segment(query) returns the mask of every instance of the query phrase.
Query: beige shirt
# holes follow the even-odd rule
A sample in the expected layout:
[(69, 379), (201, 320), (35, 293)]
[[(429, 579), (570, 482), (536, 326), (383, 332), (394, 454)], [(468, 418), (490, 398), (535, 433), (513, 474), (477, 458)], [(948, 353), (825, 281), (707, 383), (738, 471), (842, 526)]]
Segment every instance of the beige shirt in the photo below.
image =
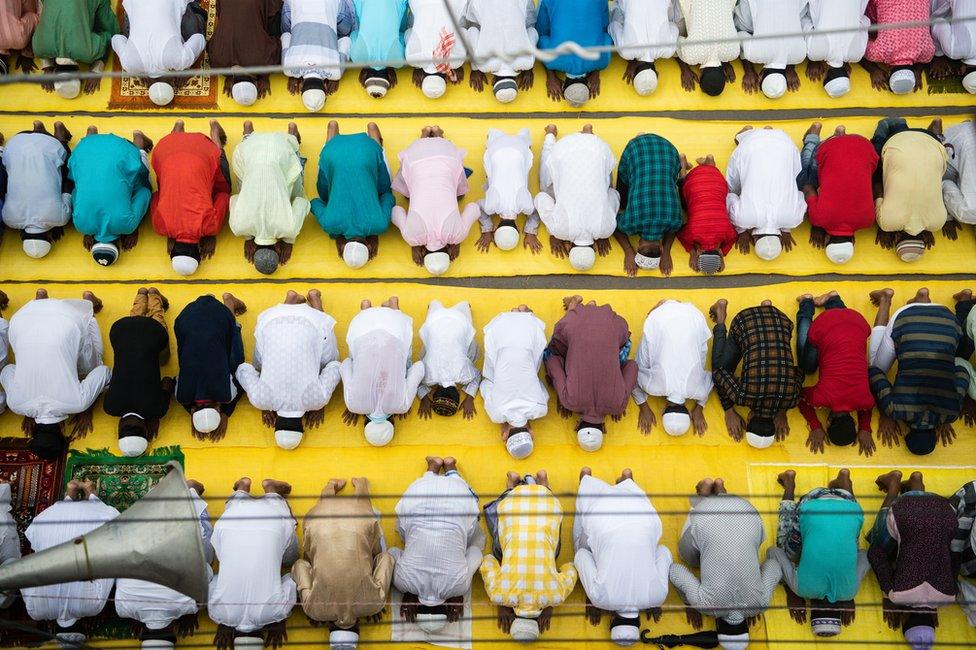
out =
[(904, 231), (913, 236), (925, 231), (935, 232), (941, 229), (947, 220), (947, 213), (942, 194), (942, 178), (947, 168), (948, 156), (944, 146), (931, 135), (918, 131), (904, 131), (891, 137), (882, 149), (882, 161), (884, 197), (877, 201), (877, 219), (880, 229), (889, 232), (899, 232)]

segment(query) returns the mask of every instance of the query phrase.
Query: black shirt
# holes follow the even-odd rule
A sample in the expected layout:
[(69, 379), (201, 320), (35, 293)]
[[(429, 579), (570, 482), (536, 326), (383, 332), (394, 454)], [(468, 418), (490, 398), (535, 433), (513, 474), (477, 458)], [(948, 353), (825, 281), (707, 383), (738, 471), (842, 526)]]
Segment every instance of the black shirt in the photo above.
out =
[(148, 420), (159, 420), (167, 413), (170, 396), (161, 386), (160, 354), (168, 348), (169, 339), (166, 328), (152, 318), (139, 316), (129, 316), (116, 321), (110, 330), (110, 340), (114, 353), (114, 365), (112, 377), (104, 401), (104, 411), (115, 417), (121, 417), (128, 413), (134, 413)]

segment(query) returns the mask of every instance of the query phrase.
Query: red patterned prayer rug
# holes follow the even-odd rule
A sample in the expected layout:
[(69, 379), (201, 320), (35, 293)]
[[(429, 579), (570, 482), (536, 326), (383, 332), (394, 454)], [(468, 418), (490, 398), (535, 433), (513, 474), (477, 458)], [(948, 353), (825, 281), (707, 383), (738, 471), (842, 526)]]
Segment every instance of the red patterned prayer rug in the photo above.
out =
[(64, 457), (49, 461), (42, 459), (27, 449), (27, 438), (0, 438), (0, 478), (11, 483), (12, 501), (12, 514), (16, 522), (23, 553), (29, 552), (29, 546), (23, 536), (25, 530), (36, 515), (61, 498), (65, 461)]

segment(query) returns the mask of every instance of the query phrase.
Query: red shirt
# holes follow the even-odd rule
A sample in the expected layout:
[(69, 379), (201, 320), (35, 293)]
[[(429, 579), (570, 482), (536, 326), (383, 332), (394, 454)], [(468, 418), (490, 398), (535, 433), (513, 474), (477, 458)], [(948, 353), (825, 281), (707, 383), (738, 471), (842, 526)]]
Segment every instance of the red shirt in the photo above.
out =
[(819, 179), (819, 196), (807, 197), (808, 211), (811, 225), (825, 229), (832, 236), (852, 236), (858, 230), (873, 225), (876, 217), (872, 179), (880, 159), (870, 141), (858, 134), (830, 137), (820, 145), (816, 154)]
[(725, 177), (717, 167), (709, 165), (698, 165), (684, 179), (681, 190), (688, 217), (687, 224), (676, 234), (679, 240), (688, 252), (697, 244), (702, 250), (721, 250), (723, 254), (728, 254), (738, 237), (729, 217), (726, 202), (728, 187)]
[(202, 237), (218, 235), (228, 212), (231, 189), (220, 168), (221, 150), (212, 140), (200, 133), (183, 133), (175, 132), (163, 137), (156, 146), (152, 156), (152, 166), (157, 176), (158, 190), (153, 194), (150, 209), (153, 226), (158, 234), (185, 243), (198, 243)]
[(869, 384), (866, 348), (871, 329), (864, 317), (855, 310), (844, 308), (826, 310), (815, 318), (808, 335), (808, 343), (818, 349), (819, 377), (816, 385), (804, 389), (803, 397), (811, 406), (827, 408), (836, 412), (847, 412), (872, 409), (875, 403)]

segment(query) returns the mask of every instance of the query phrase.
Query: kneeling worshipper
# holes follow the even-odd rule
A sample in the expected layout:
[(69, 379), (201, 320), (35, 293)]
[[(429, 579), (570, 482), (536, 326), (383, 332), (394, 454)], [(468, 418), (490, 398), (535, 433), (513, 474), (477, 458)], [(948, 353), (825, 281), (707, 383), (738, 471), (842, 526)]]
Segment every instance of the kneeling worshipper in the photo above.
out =
[(299, 152), (301, 137), (296, 124), (291, 122), (286, 133), (254, 133), (253, 124), (248, 119), (243, 126), (244, 137), (233, 153), (233, 171), (239, 182), (239, 193), (231, 197), (229, 224), (235, 236), (244, 237), (244, 256), (261, 274), (270, 275), (290, 260), (294, 243), (310, 210), (310, 204), (304, 193), (304, 161)]
[(964, 612), (971, 627), (976, 627), (976, 555), (976, 530), (973, 525), (976, 514), (976, 481), (970, 481), (959, 488), (949, 499), (957, 517), (957, 527), (950, 545), (954, 567), (958, 567), (957, 587), (958, 591), (957, 600)]
[(563, 514), (559, 501), (552, 492), (545, 469), (523, 478), (513, 471), (508, 472), (506, 489), (499, 498), (484, 507), (485, 517), (491, 539), (492, 554), (484, 556), (480, 571), (488, 597), (498, 608), (498, 623), (500, 630), (519, 642), (535, 642), (550, 626), (554, 607), (563, 603), (573, 590), (578, 575), (573, 563), (556, 564), (560, 546), (560, 533)]
[(409, 200), (408, 209), (394, 205), (390, 218), (400, 231), (403, 238), (412, 249), (412, 259), (418, 265), (423, 265), (432, 276), (442, 276), (460, 253), (460, 244), (466, 239), (481, 210), (476, 202), (468, 203), (461, 212), (457, 201), (468, 192), (467, 176), (472, 172), (462, 164), (466, 153), (444, 137), (444, 132), (439, 126), (422, 128), (420, 138), (399, 154), (400, 168), (391, 187)]
[(930, 648), (935, 642), (935, 630), (939, 624), (937, 609), (954, 603), (957, 595), (956, 574), (958, 567), (954, 562), (951, 546), (958, 524), (956, 512), (947, 498), (926, 491), (922, 473), (915, 471), (903, 483), (901, 471), (895, 470), (878, 477), (876, 483), (886, 496), (867, 538), (869, 543), (868, 558), (884, 597), (883, 612), (885, 621), (891, 629), (903, 629), (906, 641), (913, 647)]
[(475, 363), (479, 353), (470, 305), (466, 300), (446, 308), (439, 300), (433, 300), (429, 305), (426, 319), (418, 332), (423, 345), (422, 360), (425, 370), (424, 378), (417, 391), (420, 402), (418, 412), (421, 418), (430, 418), (432, 412), (448, 418), (462, 409), (464, 419), (469, 420), (476, 414), (474, 402), (481, 379), (481, 374)]
[(605, 419), (608, 415), (616, 422), (624, 416), (631, 392), (636, 386), (638, 368), (635, 362), (627, 359), (631, 348), (629, 327), (626, 321), (608, 305), (599, 305), (592, 300), (584, 304), (581, 295), (564, 297), (563, 303), (566, 315), (557, 322), (544, 354), (544, 361), (547, 378), (555, 390), (557, 409), (564, 418), (574, 413), (580, 417), (576, 427), (577, 440), (583, 451), (592, 452), (601, 449), (606, 431)]
[(463, 64), (468, 56), (464, 34), (455, 33), (464, 13), (468, 0), (409, 0), (409, 22), (404, 32), (405, 59), (414, 69), (412, 77), (413, 82), (428, 99), (438, 99), (445, 94), (448, 82), (457, 85), (464, 79)]
[[(207, 46), (210, 67), (215, 68), (244, 68), (281, 65), (281, 14), (284, 0), (239, 0), (234, 2), (220, 2), (217, 8), (216, 27)], [(223, 90), (225, 95), (232, 98), (239, 106), (252, 106), (257, 100), (269, 95), (271, 90), (269, 74), (252, 74), (246, 71), (242, 73), (226, 76)]]
[(690, 254), (689, 267), (693, 270), (710, 276), (725, 269), (725, 257), (732, 249), (739, 237), (730, 220), (727, 203), (728, 185), (724, 176), (717, 166), (713, 154), (696, 159), (697, 165), (693, 169), (684, 157), (680, 157), (682, 166), (680, 186), (681, 195), (687, 214), (687, 223), (677, 234), (677, 238)]
[[(714, 385), (725, 414), (726, 427), (732, 439), (740, 442), (744, 436), (750, 447), (767, 448), (777, 441), (782, 441), (789, 433), (787, 411), (796, 406), (800, 398), (804, 375), (794, 362), (792, 346), (793, 322), (767, 299), (759, 305), (742, 310), (733, 319), (730, 327), (726, 330), (727, 301), (721, 298), (708, 311), (714, 323), (711, 361)], [(751, 409), (747, 422), (735, 409), (736, 404)], [(741, 361), (742, 373), (736, 377), (735, 372)]]
[[(192, 598), (162, 585), (136, 579), (120, 578), (116, 580), (115, 605), (117, 616), (132, 619), (137, 623), (132, 635), (139, 639), (143, 650), (160, 650), (176, 647), (178, 638), (191, 636), (198, 626), (199, 605)], [(204, 486), (196, 480), (187, 480), (187, 489), (195, 512), (199, 520), (200, 531), (207, 567), (208, 577), (212, 579), (212, 570), (209, 565), (214, 555), (211, 539), (213, 529), (206, 502), (202, 497)]]
[(818, 637), (831, 637), (839, 635), (843, 627), (854, 622), (855, 610), (854, 598), (869, 567), (866, 551), (858, 551), (858, 538), (863, 524), (864, 514), (854, 495), (849, 469), (842, 469), (826, 487), (815, 488), (795, 502), (795, 471), (787, 470), (779, 475), (778, 481), (784, 488), (783, 498), (780, 502), (776, 546), (768, 549), (766, 556), (779, 564), (791, 618), (798, 623), (805, 623), (807, 616), (807, 601), (810, 600), (810, 621), (813, 634)]
[(353, 0), (356, 17), (355, 24), (350, 35), (350, 46), (349, 57), (352, 62), (362, 66), (359, 77), (360, 83), (371, 97), (378, 99), (384, 97), (390, 89), (398, 83), (396, 70), (403, 65), (398, 63), (405, 60), (404, 32), (409, 21), (408, 12), (408, 0), (389, 0), (385, 2), (368, 2), (364, 0)]
[(346, 341), (349, 356), (343, 360), (340, 369), (345, 407), (343, 421), (349, 426), (357, 425), (360, 415), (365, 416), (364, 436), (369, 444), (376, 446), (388, 445), (394, 435), (394, 416), (404, 416), (409, 412), (425, 374), (424, 362), (412, 362), (413, 319), (400, 310), (398, 297), (392, 296), (379, 307), (373, 307), (370, 299), (361, 302), (361, 311), (352, 319), (347, 330)]
[(557, 259), (568, 258), (573, 268), (578, 271), (588, 271), (595, 263), (597, 254), (604, 256), (610, 251), (609, 238), (616, 229), (616, 218), (620, 203), (619, 193), (611, 186), (615, 158), (608, 144), (593, 133), (592, 125), (584, 125), (580, 133), (572, 133), (557, 140), (557, 126), (551, 124), (546, 127), (540, 161), (540, 190), (535, 199), (536, 209), (550, 236), (550, 250)]
[(534, 446), (530, 422), (547, 415), (549, 394), (539, 377), (539, 371), (546, 346), (545, 324), (524, 304), (493, 318), (484, 328), (485, 358), (480, 389), (487, 413), (492, 422), (501, 426), (501, 436), (510, 455), (519, 460), (531, 455)]
[[(751, 95), (760, 89), (768, 99), (779, 99), (788, 91), (795, 92), (800, 88), (800, 80), (795, 67), (807, 57), (807, 46), (802, 34), (801, 15), (808, 4), (808, 0), (740, 0), (734, 12), (735, 23), (742, 41), (743, 89)], [(756, 70), (756, 64), (763, 66), (760, 74)], [(788, 36), (769, 37), (782, 34), (792, 34)]]
[[(702, 314), (692, 303), (662, 299), (648, 314), (644, 322), (641, 340), (636, 357), (638, 371), (637, 384), (631, 392), (639, 408), (638, 426), (641, 433), (648, 436), (657, 420), (647, 398), (651, 396), (666, 398), (661, 418), (664, 430), (670, 436), (682, 436), (693, 426), (696, 435), (703, 436), (707, 428), (703, 410), (713, 386), (711, 373), (705, 369), (709, 340), (713, 337)], [(690, 413), (685, 402), (690, 400), (696, 402)]]
[[(636, 0), (617, 0), (610, 13), (609, 33), (621, 57), (628, 61), (624, 79), (633, 86), (638, 95), (647, 96), (655, 92), (658, 85), (658, 76), (655, 60), (673, 58), (677, 50), (681, 12), (680, 5), (672, 0), (653, 0), (647, 3)], [(657, 44), (651, 48), (648, 44)]]
[(904, 118), (885, 118), (879, 122), (871, 142), (881, 159), (873, 179), (878, 231), (877, 241), (882, 248), (894, 250), (903, 262), (914, 262), (935, 244), (934, 233), (942, 230), (948, 236), (955, 238), (956, 222), (948, 220), (947, 208), (943, 198), (942, 180), (948, 168), (948, 154), (943, 144), (942, 119), (935, 118), (927, 129), (910, 128)]
[(103, 408), (108, 415), (119, 418), (118, 431), (118, 445), (124, 456), (133, 457), (143, 454), (158, 434), (160, 420), (167, 414), (175, 383), (172, 377), (161, 378), (161, 367), (169, 358), (169, 335), (165, 318), (169, 301), (155, 288), (140, 288), (136, 294), (130, 314), (112, 324), (109, 337), (114, 356), (112, 377), (105, 394)]
[(186, 84), (187, 77), (170, 77), (167, 73), (186, 70), (192, 67), (201, 56), (206, 46), (206, 34), (207, 12), (202, 7), (199, 0), (167, 0), (146, 3), (142, 0), (123, 0), (122, 4), (124, 11), (121, 32), (113, 37), (111, 43), (122, 69), (140, 77), (148, 88), (149, 99), (158, 106), (168, 106), (174, 99), (176, 90)]
[(967, 120), (945, 130), (945, 142), (949, 157), (948, 167), (942, 183), (943, 198), (950, 218), (961, 224), (976, 224), (976, 121)]
[(311, 210), (322, 229), (335, 241), (339, 257), (352, 269), (361, 268), (377, 255), (379, 247), (379, 236), (388, 230), (395, 201), (392, 191), (390, 173), (383, 148), (383, 139), (377, 124), (370, 122), (366, 132), (346, 135), (339, 134), (339, 124), (335, 120), (329, 122), (325, 145), (319, 157), (317, 184), (318, 198), (311, 200)]
[[(808, 293), (798, 297), (799, 308), (796, 321), (796, 343), (798, 364), (805, 374), (819, 373), (817, 383), (802, 390), (798, 406), (810, 429), (806, 444), (812, 453), (824, 453), (825, 443), (840, 447), (858, 444), (858, 453), (870, 457), (875, 450), (871, 422), (874, 400), (868, 380), (868, 362), (865, 352), (871, 329), (864, 317), (858, 312), (845, 306), (844, 302), (835, 290), (816, 297)], [(816, 408), (823, 408), (829, 411), (826, 429), (817, 414)], [(823, 312), (814, 318), (817, 308), (823, 308)], [(857, 421), (850, 414), (856, 411)]]
[(324, 312), (320, 290), (312, 289), (306, 297), (289, 290), (283, 302), (260, 313), (254, 334), (255, 340), (253, 364), (243, 363), (237, 368), (235, 376), (254, 407), (262, 411), (265, 425), (274, 427), (276, 445), (285, 450), (295, 449), (301, 442), (306, 427), (317, 428), (324, 421), (324, 411), (340, 379), (337, 341), (334, 331), (336, 320)]
[[(531, 132), (526, 128), (511, 136), (498, 129), (493, 128), (488, 131), (486, 151), (483, 158), (486, 177), (485, 197), (478, 202), (481, 209), (480, 225), (482, 234), (476, 245), (481, 252), (488, 252), (492, 241), (500, 250), (507, 251), (516, 248), (519, 241), (517, 218), (520, 213), (526, 215), (523, 246), (536, 254), (543, 249), (537, 235), (540, 222), (529, 186), (529, 178), (533, 165), (534, 156), (531, 147)], [(496, 227), (491, 215), (498, 215), (501, 219)]]
[(784, 249), (789, 252), (795, 243), (791, 231), (802, 223), (806, 210), (804, 195), (798, 190), (796, 180), (802, 170), (800, 153), (793, 141), (784, 131), (767, 126), (760, 130), (747, 125), (734, 137), (737, 145), (730, 158), (726, 173), (729, 188), (728, 209), (731, 221), (739, 233), (737, 246), (742, 253), (748, 253), (751, 243), (759, 258), (768, 261), (776, 259)]
[(861, 62), (864, 56), (870, 36), (868, 29), (870, 21), (865, 12), (871, 0), (854, 0), (843, 2), (834, 2), (830, 0), (811, 0), (805, 3), (801, 17), (802, 28), (804, 32), (809, 62), (806, 69), (807, 77), (812, 81), (822, 81), (826, 95), (835, 99), (848, 94), (851, 89), (851, 64)]
[(471, 600), (472, 579), (481, 564), (485, 538), (480, 526), (478, 498), (458, 471), (456, 458), (427, 456), (427, 470), (410, 485), (396, 506), (397, 530), (404, 544), (403, 549), (393, 547), (390, 552), (396, 560), (393, 575), (393, 584), (402, 595), (400, 616), (426, 633), (436, 635), (449, 624), (460, 621), (464, 613), (464, 599)]
[(760, 565), (757, 555), (765, 537), (762, 519), (750, 502), (741, 497), (729, 495), (722, 478), (703, 478), (696, 486), (696, 496), (691, 498), (691, 508), (679, 537), (678, 552), (682, 563), (700, 570), (700, 579), (687, 567), (677, 562), (670, 565), (670, 580), (684, 602), (687, 621), (697, 630), (702, 629), (702, 615), (714, 617), (716, 621), (718, 645), (727, 650), (746, 650), (749, 644), (749, 624), (768, 608), (774, 591), (781, 578), (779, 565), (769, 558)]
[(465, 33), (472, 50), (472, 68), (470, 80), (471, 87), (481, 93), (491, 74), (491, 89), (497, 101), (505, 105), (515, 100), (519, 90), (528, 90), (533, 86), (535, 58), (531, 51), (538, 43), (538, 33), (535, 27), (537, 13), (534, 0), (469, 0), (465, 9), (464, 20), (467, 26)]
[(62, 237), (72, 214), (72, 182), (68, 176), (67, 163), (70, 153), (68, 145), (73, 136), (61, 122), (55, 122), (53, 135), (48, 132), (42, 122), (35, 120), (32, 130), (17, 133), (4, 144), (0, 138), (0, 161), (5, 179), (2, 201), (2, 219), (4, 227), (19, 231), (24, 253), (31, 258), (42, 258), (50, 252), (52, 245)]
[[(926, 455), (932, 452), (940, 440), (945, 447), (956, 438), (952, 423), (959, 419), (967, 397), (976, 398), (976, 374), (967, 360), (957, 357), (958, 344), (962, 339), (962, 329), (953, 312), (945, 306), (932, 303), (927, 289), (922, 288), (908, 303), (890, 314), (894, 291), (889, 289), (876, 290), (869, 295), (878, 310), (870, 338), (869, 380), (880, 414), (878, 429), (884, 446), (900, 445), (903, 422), (909, 429), (904, 438), (906, 447), (913, 454)], [(897, 360), (898, 365), (894, 381), (888, 380), (888, 372)]]
[(131, 142), (113, 134), (99, 134), (96, 127), (90, 126), (68, 160), (68, 177), (74, 185), (72, 198), (74, 227), (84, 236), (83, 244), (100, 266), (111, 266), (118, 258), (121, 251), (131, 250), (138, 242), (138, 229), (148, 210), (152, 193), (149, 171), (148, 153), (153, 147), (153, 142), (140, 131), (134, 131)]
[(244, 363), (244, 350), (240, 325), (236, 318), (246, 313), (246, 305), (230, 293), (223, 293), (221, 302), (211, 295), (201, 296), (186, 306), (176, 319), (174, 327), (179, 363), (179, 373), (176, 386), (175, 400), (191, 415), (191, 434), (198, 440), (220, 441), (226, 434), (230, 417), (244, 392), (234, 375), (240, 364)]
[[(609, 5), (601, 0), (540, 0), (536, 25), (538, 36), (538, 49), (545, 50), (557, 48), (567, 42), (573, 42), (583, 48), (606, 47), (613, 44), (609, 32)], [(611, 57), (610, 51), (601, 51), (585, 58), (575, 53), (562, 54), (549, 61), (543, 61), (546, 71), (546, 94), (554, 101), (560, 101), (564, 98), (573, 108), (579, 108), (600, 93), (600, 71), (608, 67)]]
[(932, 60), (936, 52), (933, 36), (927, 24), (931, 22), (933, 6), (939, 3), (932, 0), (871, 0), (866, 9), (866, 14), (874, 26), (892, 23), (924, 23), (916, 27), (890, 28), (877, 30), (869, 39), (861, 65), (870, 75), (873, 87), (878, 90), (890, 89), (894, 93), (900, 95), (909, 94), (921, 88), (921, 76), (924, 66)]
[(342, 73), (342, 63), (348, 60), (350, 44), (349, 34), (355, 26), (355, 11), (352, 0), (330, 0), (324, 3), (319, 0), (284, 0), (281, 17), (282, 66), (288, 79), (288, 88), (291, 94), (301, 94), (303, 104), (308, 111), (317, 112), (324, 108), (327, 96), (336, 92)]
[(264, 478), (262, 485), (264, 493), (261, 497), (251, 496), (251, 478), (243, 477), (233, 485), (233, 492), (226, 502), (223, 514), (215, 525), (211, 541), (219, 567), (218, 573), (211, 579), (208, 604), (208, 616), (218, 625), (213, 644), (220, 650), (269, 647), (279, 648), (287, 638), (286, 621), (297, 601), (296, 585), (290, 573), (281, 574), (281, 567), (293, 564), (298, 558), (297, 524), (287, 500), (292, 488), (287, 482)]
[[(43, 74), (69, 74), (80, 72), (80, 64), (90, 65), (90, 73), (101, 74), (107, 61), (111, 54), (110, 41), (119, 31), (119, 25), (110, 0), (44, 0), (40, 18), (32, 39), (33, 55), (39, 59)], [(53, 82), (42, 82), (41, 87), (47, 92), (53, 92), (63, 99), (75, 99), (83, 91), (90, 96), (100, 88), (101, 76), (83, 81), (69, 78)]]
[[(936, 46), (936, 56), (946, 62), (942, 69), (951, 70), (954, 64), (962, 78), (962, 84), (966, 91), (976, 95), (976, 27), (971, 19), (972, 6), (964, 0), (936, 0), (933, 4), (932, 16), (933, 20), (944, 19), (957, 19), (957, 22), (935, 22), (932, 26), (932, 33)], [(935, 78), (943, 77), (936, 65), (937, 59), (933, 59), (931, 74)], [(955, 76), (950, 71), (949, 76)]]
[(332, 478), (327, 482), (317, 501), (305, 516), (303, 541), (304, 557), (293, 564), (291, 574), (297, 588), (299, 602), (310, 622), (328, 625), (330, 648), (337, 650), (354, 650), (359, 639), (359, 620), (381, 616), (387, 601), (394, 565), (394, 557), (385, 550), (380, 522), (371, 502), (367, 478), (351, 478), (354, 496), (339, 496), (347, 483), (345, 479)]
[[(684, 224), (678, 186), (683, 167), (681, 157), (672, 143), (660, 136), (653, 134), (640, 134), (629, 142), (623, 151), (618, 168), (616, 187), (619, 194), (619, 210), (615, 238), (624, 251), (624, 271), (633, 278), (640, 269), (660, 269), (662, 275), (669, 277), (673, 269), (671, 247), (678, 231)], [(639, 236), (636, 253), (630, 241), (629, 236)]]
[(6, 75), (14, 62), (8, 56), (17, 55), (16, 66), (24, 73), (30, 73), (36, 69), (31, 50), (31, 41), (34, 31), (38, 24), (40, 7), (38, 0), (16, 0), (5, 3), (0, 9), (0, 75)]
[(590, 468), (584, 466), (580, 475), (573, 534), (575, 554), (574, 563), (587, 598), (586, 618), (597, 626), (605, 612), (611, 616), (610, 639), (619, 646), (631, 646), (640, 638), (640, 613), (644, 611), (657, 622), (662, 613), (660, 608), (667, 596), (669, 573), (672, 561), (671, 551), (661, 543), (662, 525), (659, 515), (644, 491), (634, 480), (632, 471), (625, 468), (613, 486), (593, 476)]
[[(699, 84), (703, 93), (716, 97), (722, 93), (727, 82), (732, 83), (736, 78), (731, 62), (739, 58), (741, 49), (734, 17), (735, 2), (730, 0), (677, 0), (684, 26), (678, 41), (678, 63), (681, 70), (681, 86), (690, 93)], [(691, 66), (699, 66), (699, 71), (695, 72)]]
[[(87, 637), (84, 619), (99, 615), (105, 607), (116, 581), (112, 579), (96, 579), (20, 589), (28, 615), (35, 621), (55, 621), (58, 646), (64, 648), (84, 647)], [(118, 516), (119, 510), (101, 501), (95, 491), (95, 487), (90, 481), (82, 482), (72, 480), (67, 485), (65, 499), (56, 502), (35, 516), (25, 532), (25, 536), (33, 552), (38, 553), (87, 534)]]
[(216, 249), (217, 236), (222, 229), (228, 213), (231, 190), (230, 167), (224, 150), (227, 135), (216, 120), (210, 120), (210, 136), (200, 133), (186, 133), (184, 122), (178, 119), (170, 134), (163, 137), (153, 150), (152, 167), (156, 174), (158, 188), (151, 199), (150, 210), (154, 231), (167, 238), (167, 249), (173, 270), (180, 276), (189, 276), (196, 272), (201, 261), (212, 257)]
[[(0, 380), (9, 410), (24, 417), (22, 428), (30, 439), (28, 446), (32, 452), (44, 459), (53, 459), (66, 454), (70, 441), (84, 436), (91, 430), (94, 403), (110, 381), (111, 371), (103, 362), (103, 344), (95, 314), (102, 309), (102, 302), (91, 291), (84, 291), (82, 300), (49, 298), (46, 289), (38, 289), (34, 300), (27, 303), (14, 314), (9, 323), (9, 343), (17, 363), (6, 365), (0, 372)], [(71, 418), (71, 430), (66, 432), (65, 422)]]
[(873, 180), (879, 161), (879, 157), (871, 142), (862, 136), (847, 134), (844, 126), (838, 126), (830, 137), (821, 142), (822, 123), (814, 122), (805, 134), (801, 153), (802, 171), (797, 183), (805, 195), (811, 228), (810, 243), (816, 248), (824, 249), (828, 260), (835, 264), (845, 264), (854, 256), (855, 233), (875, 223)]

